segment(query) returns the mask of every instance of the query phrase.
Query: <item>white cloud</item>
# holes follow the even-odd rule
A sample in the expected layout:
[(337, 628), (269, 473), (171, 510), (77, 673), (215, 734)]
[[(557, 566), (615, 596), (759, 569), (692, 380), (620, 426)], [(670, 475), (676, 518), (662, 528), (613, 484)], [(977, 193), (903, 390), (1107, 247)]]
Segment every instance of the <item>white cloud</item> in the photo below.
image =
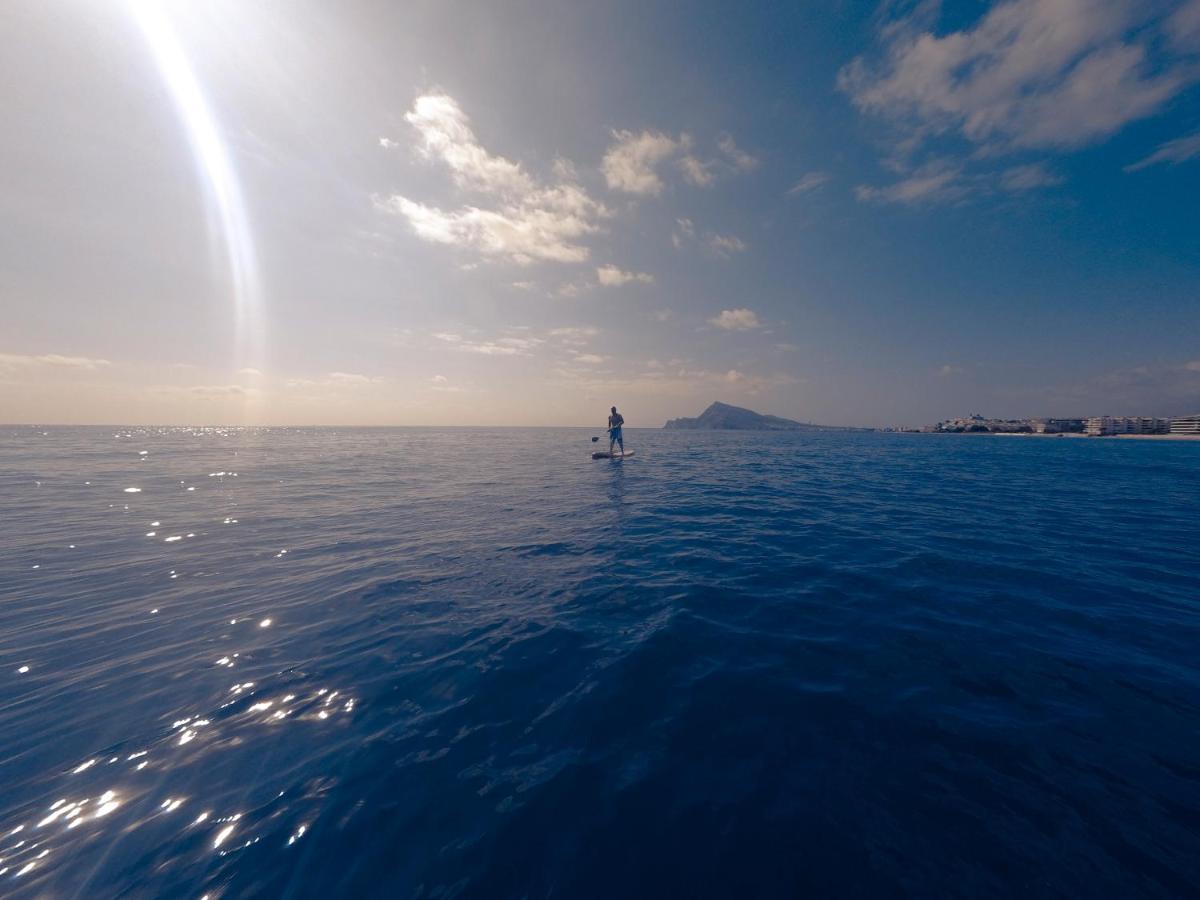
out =
[(432, 337), (463, 352), (489, 356), (529, 356), (536, 348), (546, 342), (540, 338), (511, 335), (492, 340), (470, 340), (456, 333), (434, 333)]
[(561, 161), (555, 165), (556, 185), (542, 186), (516, 163), (490, 153), (478, 143), (467, 118), (453, 98), (445, 95), (426, 95), (418, 98), (405, 118), (418, 131), (422, 156), (446, 164), (459, 188), (493, 198), (493, 209), (476, 204), (449, 211), (399, 195), (374, 200), (377, 209), (404, 218), (418, 237), (429, 242), (458, 246), (524, 265), (538, 260), (573, 264), (587, 259), (589, 252), (579, 239), (602, 230), (600, 222), (611, 214), (602, 204), (592, 199), (574, 179), (572, 166)]
[(713, 183), (714, 177), (709, 165), (689, 154), (679, 159), (678, 164), (686, 181), (696, 186), (707, 187)]
[(395, 141), (386, 137), (379, 137), (379, 145), (385, 149), (392, 149), (400, 145)]
[(254, 389), (244, 387), (240, 385), (219, 385), (213, 386), (200, 385), (187, 388), (190, 394), (207, 399), (215, 399), (232, 396), (244, 396), (255, 391)]
[(693, 239), (695, 235), (694, 223), (689, 218), (678, 218), (676, 221), (677, 228), (672, 234), (672, 243), (678, 250), (682, 247), (684, 243)]
[(446, 376), (438, 374), (433, 376), (430, 380), (431, 390), (441, 393), (450, 393), (455, 394), (466, 393), (467, 389), (461, 386), (452, 384)]
[(881, 33), (885, 58), (876, 65), (859, 56), (839, 73), (839, 84), (860, 110), (892, 118), (909, 131), (909, 149), (938, 134), (952, 132), (991, 151), (1019, 148), (1072, 148), (1101, 140), (1130, 122), (1153, 114), (1200, 73), (1182, 65), (1151, 66), (1146, 56), (1153, 34), (1143, 27), (1156, 6), (1131, 0), (1011, 0), (994, 5), (973, 27), (937, 36), (916, 18), (890, 23)]
[(745, 308), (735, 308), (737, 309), (724, 310), (717, 316), (709, 320), (711, 324), (726, 330), (751, 330), (761, 327), (758, 317), (752, 310)]
[(1004, 188), (1012, 192), (1021, 192), (1042, 187), (1049, 187), (1062, 184), (1064, 180), (1061, 176), (1053, 172), (1043, 162), (1009, 168), (1001, 174), (1001, 183)]
[[(703, 244), (710, 252), (719, 257), (726, 258), (746, 250), (748, 245), (736, 235), (724, 235), (711, 232), (707, 232), (703, 238)], [(676, 220), (677, 227), (672, 234), (672, 242), (676, 249), (680, 249), (696, 240), (697, 236), (694, 224), (690, 219), (680, 218)]]
[(856, 197), (861, 201), (915, 204), (933, 201), (946, 201), (958, 199), (966, 195), (969, 189), (962, 181), (962, 166), (950, 160), (935, 160), (915, 170), (910, 176), (883, 188), (865, 185), (858, 186), (855, 190)]
[(940, 367), (937, 372), (939, 377), (949, 377), (954, 375), (961, 374), (963, 370), (959, 367), (954, 366), (949, 364), (945, 364)]
[(1200, 132), (1191, 135), (1175, 139), (1162, 144), (1152, 153), (1140, 161), (1125, 167), (1125, 172), (1135, 172), (1154, 165), (1166, 163), (1174, 165), (1193, 159), (1200, 156)]
[(400, 215), (407, 220), (417, 236), (427, 241), (471, 248), (489, 256), (505, 257), (518, 264), (526, 265), (537, 260), (565, 263), (583, 262), (588, 258), (589, 250), (577, 240), (600, 230), (596, 220), (607, 213), (574, 184), (536, 191), (519, 203), (492, 210), (471, 207), (450, 211), (422, 204), (399, 195), (375, 202), (378, 209)]
[(733, 235), (726, 235), (714, 234), (709, 237), (708, 244), (713, 253), (722, 257), (728, 257), (736, 253), (743, 252), (747, 247), (744, 241)]
[(609, 264), (597, 268), (596, 273), (599, 284), (608, 287), (617, 287), (632, 282), (647, 284), (653, 284), (655, 279), (652, 274), (624, 271), (614, 265)]
[[(589, 324), (541, 329), (525, 326), (516, 326), (505, 329), (497, 336), (469, 337), (457, 332), (437, 332), (429, 336), (446, 348), (469, 354), (505, 358), (531, 357), (539, 353), (561, 359), (567, 358), (586, 364), (597, 364), (609, 358), (588, 351), (588, 344), (602, 332)], [(444, 385), (443, 376), (435, 376), (431, 381), (436, 385)]]
[(1184, 3), (1171, 15), (1166, 24), (1166, 28), (1169, 39), (1176, 48), (1186, 52), (1195, 52), (1200, 46), (1200, 0), (1192, 0)]
[(658, 195), (665, 186), (659, 170), (667, 161), (674, 160), (686, 181), (698, 187), (708, 187), (714, 183), (717, 172), (748, 172), (758, 165), (757, 159), (739, 148), (731, 135), (723, 134), (718, 138), (717, 148), (723, 158), (704, 160), (692, 152), (694, 141), (686, 132), (675, 138), (661, 132), (647, 130), (639, 132), (620, 130), (613, 132), (614, 142), (605, 153), (601, 167), (609, 188), (639, 195)]
[(329, 381), (335, 384), (342, 385), (363, 385), (372, 383), (378, 380), (365, 375), (355, 373), (335, 372), (331, 372), (328, 376)]
[(736, 169), (743, 172), (750, 171), (757, 167), (759, 161), (755, 157), (739, 148), (730, 134), (726, 133), (719, 137), (717, 144), (720, 151)]
[(147, 389), (152, 393), (162, 395), (170, 395), (192, 399), (211, 401), (261, 396), (261, 392), (257, 389), (234, 384), (226, 385), (157, 386)]
[(592, 326), (570, 326), (551, 329), (548, 333), (551, 337), (556, 339), (561, 343), (568, 346), (583, 346), (589, 343), (591, 339), (599, 335), (599, 329)]
[(238, 370), (238, 374), (241, 375), (251, 377), (259, 377), (263, 374), (259, 369), (248, 367), (246, 368), (242, 368)]
[(625, 130), (613, 131), (615, 143), (610, 146), (603, 157), (601, 168), (610, 189), (641, 195), (658, 195), (664, 186), (656, 170), (659, 165), (676, 154), (682, 146), (680, 142), (660, 132), (644, 131), (637, 133)]
[(290, 389), (303, 388), (318, 388), (327, 389), (356, 388), (383, 383), (386, 379), (354, 373), (339, 372), (335, 371), (320, 377), (298, 377), (287, 379), (284, 383), (285, 387)]
[(405, 120), (419, 132), (421, 139), (420, 151), (426, 158), (439, 160), (448, 166), (460, 187), (488, 192), (522, 196), (534, 190), (534, 180), (521, 169), (520, 165), (501, 156), (493, 156), (478, 142), (467, 117), (453, 97), (442, 94), (431, 94), (418, 97), (411, 111), (405, 115)]
[(94, 370), (111, 365), (108, 360), (102, 359), (54, 354), (32, 355), (27, 355), (0, 353), (0, 368), (9, 369), (40, 367), (48, 367), (62, 369), (87, 370)]
[(831, 177), (828, 173), (821, 171), (810, 171), (801, 177), (786, 193), (787, 196), (794, 196), (806, 193), (816, 189), (827, 183)]
[(596, 286), (594, 282), (582, 279), (562, 284), (556, 291), (557, 296), (567, 298), (573, 298), (591, 290)]

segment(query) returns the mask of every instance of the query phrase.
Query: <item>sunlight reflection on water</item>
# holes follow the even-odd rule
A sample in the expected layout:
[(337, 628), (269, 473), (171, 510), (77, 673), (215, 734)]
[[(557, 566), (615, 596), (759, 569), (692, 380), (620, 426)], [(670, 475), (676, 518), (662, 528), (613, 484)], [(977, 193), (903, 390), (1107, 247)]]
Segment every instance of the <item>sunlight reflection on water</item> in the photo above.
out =
[[(33, 430), (0, 431), (0, 748), (0, 896), (112, 896), (132, 888), (160, 896), (452, 892), (466, 884), (483, 895), (618, 892), (620, 877), (664, 893), (679, 878), (698, 896), (731, 858), (768, 895), (788, 885), (849, 884), (866, 897), (917, 876), (939, 896), (969, 883), (1000, 896), (992, 853), (1063, 894), (1142, 885), (1133, 850), (1173, 889), (1196, 873), (1193, 836), (1171, 806), (1199, 795), (1190, 757), (1196, 727), (1195, 501), (1200, 485), (1192, 447), (831, 435), (752, 438), (631, 431), (639, 457), (624, 464), (590, 462), (585, 431), (153, 428)], [(1071, 840), (1074, 819), (1130, 824), (1120, 844)], [(1121, 783), (1147, 801), (1130, 807), (1105, 786)], [(1050, 826), (1070, 848), (1024, 837)], [(862, 847), (892, 848), (865, 865)]]

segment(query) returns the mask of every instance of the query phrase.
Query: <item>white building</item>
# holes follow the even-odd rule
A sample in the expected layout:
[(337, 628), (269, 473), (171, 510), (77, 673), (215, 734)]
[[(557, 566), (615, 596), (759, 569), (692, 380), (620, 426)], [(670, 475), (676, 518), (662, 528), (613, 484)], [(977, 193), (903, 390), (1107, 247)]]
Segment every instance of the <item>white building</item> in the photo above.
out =
[(1167, 434), (1171, 429), (1171, 420), (1157, 417), (1121, 417), (1102, 416), (1088, 418), (1085, 423), (1085, 433), (1093, 436), (1127, 434)]
[(1196, 435), (1200, 436), (1200, 414), (1186, 416), (1176, 417), (1171, 420), (1169, 433), (1173, 434)]
[(1083, 419), (1038, 418), (1029, 421), (1034, 433), (1046, 434), (1083, 431), (1085, 423)]

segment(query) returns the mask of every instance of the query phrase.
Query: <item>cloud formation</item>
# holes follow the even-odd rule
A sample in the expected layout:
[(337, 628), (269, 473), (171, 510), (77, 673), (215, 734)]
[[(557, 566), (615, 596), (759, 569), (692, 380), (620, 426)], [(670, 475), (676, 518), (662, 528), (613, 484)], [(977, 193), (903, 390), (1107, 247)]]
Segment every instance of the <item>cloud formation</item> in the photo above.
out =
[(719, 138), (717, 144), (719, 150), (734, 168), (744, 172), (753, 170), (758, 166), (759, 162), (757, 158), (739, 148), (730, 134), (724, 133)]
[(713, 183), (714, 179), (710, 164), (706, 164), (694, 156), (689, 154), (679, 159), (679, 165), (685, 179), (694, 186), (707, 187)]
[(822, 171), (810, 171), (801, 177), (786, 193), (787, 196), (794, 196), (807, 193), (820, 187), (828, 182), (831, 176), (827, 173)]
[(1175, 49), (1185, 52), (1197, 52), (1200, 48), (1200, 0), (1187, 0), (1169, 17), (1166, 23), (1166, 30), (1169, 41)]
[(969, 189), (962, 179), (963, 174), (962, 165), (948, 159), (936, 159), (918, 168), (907, 177), (885, 187), (859, 185), (855, 190), (855, 195), (861, 202), (900, 203), (912, 205), (936, 201), (951, 201), (960, 199), (968, 193)]
[(672, 242), (676, 249), (681, 249), (685, 243), (695, 238), (695, 226), (691, 219), (687, 218), (678, 218), (676, 221), (676, 228), (672, 234)]
[(75, 356), (68, 356), (56, 354), (28, 355), (0, 353), (0, 369), (14, 370), (41, 367), (69, 370), (94, 370), (112, 365), (109, 360)]
[(537, 348), (545, 342), (542, 338), (510, 335), (493, 340), (473, 340), (453, 332), (442, 332), (431, 335), (436, 339), (459, 351), (487, 356), (529, 356)]
[(420, 96), (405, 118), (419, 133), (419, 152), (424, 158), (445, 164), (458, 188), (484, 196), (492, 205), (474, 204), (450, 211), (399, 195), (375, 199), (376, 209), (402, 217), (418, 237), (429, 242), (458, 246), (523, 265), (538, 261), (577, 263), (587, 260), (590, 251), (579, 239), (600, 231), (610, 212), (579, 185), (570, 165), (560, 161), (555, 167), (556, 184), (542, 186), (516, 162), (489, 153), (476, 139), (468, 119), (453, 98), (441, 94)]
[(470, 125), (469, 119), (452, 97), (442, 94), (418, 96), (412, 109), (405, 116), (405, 120), (416, 129), (420, 137), (419, 151), (427, 159), (441, 161), (449, 168), (456, 183), (462, 188), (502, 194), (524, 195), (534, 190), (534, 180), (522, 170), (519, 164), (488, 152), (478, 141)]
[[(1200, 156), (1200, 132), (1172, 140), (1162, 144), (1151, 154), (1137, 162), (1125, 167), (1125, 172), (1136, 172), (1151, 166), (1161, 164), (1168, 164), (1175, 165), (1195, 158)], [(1196, 8), (1200, 8), (1199, 2)]]
[(642, 195), (657, 195), (662, 191), (664, 184), (657, 171), (658, 166), (675, 155), (682, 147), (682, 143), (661, 132), (644, 131), (636, 133), (628, 130), (617, 130), (612, 133), (614, 141), (603, 157), (601, 168), (609, 189)]
[(551, 329), (548, 333), (550, 337), (565, 345), (572, 346), (584, 346), (600, 333), (598, 329), (592, 326), (568, 326)]
[(747, 247), (746, 242), (734, 235), (712, 234), (708, 240), (708, 245), (712, 252), (721, 257), (726, 258), (734, 254), (743, 252)]
[(659, 131), (640, 131), (617, 130), (612, 132), (613, 140), (602, 159), (601, 170), (610, 189), (638, 195), (657, 196), (665, 186), (659, 169), (673, 159), (686, 182), (698, 187), (708, 187), (715, 183), (718, 172), (733, 173), (750, 171), (758, 166), (758, 159), (739, 148), (731, 135), (724, 133), (717, 140), (718, 156), (705, 160), (693, 153), (694, 141), (688, 133), (681, 133), (677, 139)]
[(840, 71), (838, 83), (861, 111), (889, 118), (904, 128), (913, 147), (936, 135), (951, 132), (993, 152), (1023, 148), (1074, 148), (1104, 139), (1128, 123), (1153, 114), (1198, 75), (1193, 67), (1172, 63), (1156, 67), (1150, 59), (1153, 31), (1142, 28), (1155, 6), (1130, 0), (1010, 0), (995, 5), (971, 27), (938, 36), (916, 17), (889, 23), (881, 32), (882, 59), (871, 61), (861, 55)]
[(760, 327), (760, 322), (756, 314), (748, 308), (737, 308), (724, 310), (717, 316), (708, 321), (717, 327), (727, 330), (739, 331), (752, 330)]
[(596, 271), (598, 283), (602, 286), (611, 287), (617, 287), (632, 282), (647, 284), (653, 284), (655, 279), (653, 275), (646, 273), (624, 271), (614, 265), (599, 266)]
[(1009, 168), (1001, 174), (1001, 184), (1006, 190), (1016, 193), (1043, 187), (1057, 186), (1063, 183), (1064, 179), (1050, 169), (1043, 163), (1035, 163)]
[(324, 389), (357, 388), (384, 383), (385, 379), (380, 377), (374, 377), (356, 373), (350, 373), (334, 371), (318, 377), (296, 377), (287, 379), (284, 383), (285, 387), (291, 389), (304, 388), (302, 389), (320, 388)]

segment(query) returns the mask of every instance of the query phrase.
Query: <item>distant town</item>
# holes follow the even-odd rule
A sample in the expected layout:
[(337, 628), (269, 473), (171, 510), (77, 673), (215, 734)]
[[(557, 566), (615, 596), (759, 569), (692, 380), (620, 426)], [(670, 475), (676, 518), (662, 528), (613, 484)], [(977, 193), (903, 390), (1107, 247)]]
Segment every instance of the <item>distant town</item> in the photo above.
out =
[(1100, 416), (1084, 418), (1024, 418), (1016, 419), (988, 418), (980, 414), (950, 419), (921, 427), (856, 428), (844, 426), (830, 426), (798, 421), (760, 413), (718, 401), (713, 403), (697, 417), (670, 419), (663, 427), (668, 430), (810, 431), (871, 431), (917, 433), (976, 433), (1099, 436), (1120, 436), (1125, 435), (1190, 437), (1200, 439), (1200, 414), (1171, 417), (1133, 416)]
[(1163, 435), (1200, 436), (1200, 414), (1174, 417), (1130, 416), (1099, 416), (1084, 418), (1033, 418), (1011, 419), (990, 418), (975, 414), (970, 416), (955, 418), (918, 428), (902, 428), (893, 430), (929, 433), (1064, 434), (1074, 434), (1092, 436), (1141, 435)]

